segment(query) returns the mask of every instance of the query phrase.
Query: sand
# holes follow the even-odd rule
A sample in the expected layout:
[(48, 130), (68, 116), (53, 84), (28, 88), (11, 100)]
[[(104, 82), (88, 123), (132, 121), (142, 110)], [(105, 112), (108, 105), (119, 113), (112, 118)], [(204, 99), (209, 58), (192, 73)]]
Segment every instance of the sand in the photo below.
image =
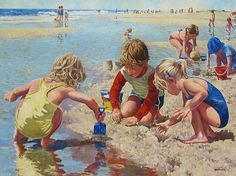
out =
[[(230, 116), (228, 125), (224, 129), (214, 128), (215, 131), (220, 133), (218, 139), (206, 144), (197, 144), (187, 145), (180, 142), (177, 138), (187, 138), (193, 135), (193, 130), (190, 121), (186, 120), (171, 127), (166, 134), (161, 134), (157, 132), (155, 127), (148, 128), (143, 126), (139, 126), (127, 127), (123, 124), (116, 124), (111, 121), (110, 116), (110, 112), (108, 112), (105, 121), (107, 125), (107, 135), (112, 139), (107, 141), (108, 146), (110, 145), (119, 150), (121, 156), (129, 159), (141, 166), (145, 166), (155, 168), (161, 176), (191, 176), (230, 176), (236, 174), (236, 155), (234, 135), (236, 134), (236, 122), (234, 118), (236, 115), (235, 107), (236, 103), (236, 92), (234, 86), (236, 83), (236, 75), (232, 75), (228, 80), (220, 81), (214, 76), (204, 77), (216, 86), (224, 95), (228, 105)], [(65, 113), (65, 121), (69, 122), (68, 127), (74, 131), (81, 134), (84, 139), (91, 138), (93, 126), (95, 122), (94, 114), (85, 106), (81, 104), (72, 105)], [(95, 84), (87, 90), (85, 93), (95, 98), (100, 105), (102, 104), (100, 93), (100, 89), (110, 89), (117, 70), (115, 71), (104, 71), (105, 79), (98, 84)], [(159, 16), (160, 14), (148, 16), (148, 18), (142, 18), (146, 14), (138, 15), (121, 15), (117, 18), (122, 21), (131, 22), (154, 23), (169, 24), (173, 22), (173, 15), (167, 14), (170, 19), (162, 20), (163, 16)], [(175, 110), (183, 104), (181, 96), (172, 96), (166, 93), (165, 103), (161, 111), (164, 114), (169, 114)], [(193, 20), (190, 16), (183, 21), (178, 19), (174, 19), (176, 23), (182, 22), (185, 23), (196, 20), (196, 24), (200, 24), (205, 25), (209, 18), (200, 19), (197, 14), (193, 14)], [(156, 46), (164, 48), (171, 48), (170, 44), (166, 41), (151, 42), (145, 41), (148, 46)], [(201, 51), (206, 52), (206, 48), (207, 40), (203, 41), (198, 41), (198, 45)], [(125, 101), (131, 90), (130, 86), (126, 85), (123, 89), (125, 92), (123, 101)], [(236, 46), (236, 40), (223, 42)], [(222, 24), (225, 23), (225, 16), (222, 15)], [(102, 66), (95, 69), (102, 72)], [(221, 19), (218, 13), (217, 18)], [(220, 19), (217, 23), (221, 23)]]
[[(210, 20), (211, 16), (210, 12), (192, 13), (193, 14), (186, 13), (182, 13), (174, 14), (163, 12), (159, 12), (161, 13), (151, 14), (132, 14), (134, 13), (128, 14), (119, 14), (117, 17), (117, 21), (128, 22), (142, 23), (149, 24), (153, 24), (168, 25), (168, 24), (180, 26), (180, 25), (184, 25), (195, 24), (199, 26), (205, 25), (209, 23), (209, 18)], [(230, 12), (215, 12), (216, 16), (216, 20), (215, 25), (225, 25), (226, 23), (226, 18), (230, 16)]]
[(51, 36), (63, 33), (74, 31), (78, 30), (78, 28), (66, 27), (67, 28), (62, 27), (60, 28), (1, 28), (0, 31), (0, 38), (1, 40), (10, 39), (19, 39), (17, 38), (24, 39), (30, 39), (40, 37), (44, 37)]
[[(236, 154), (234, 136), (236, 133), (236, 123), (234, 119), (236, 112), (234, 109), (236, 104), (236, 91), (233, 91), (236, 84), (236, 74), (227, 80), (217, 80), (215, 76), (205, 78), (214, 84), (215, 86), (221, 90), (225, 97), (229, 107), (230, 117), (228, 125), (222, 129), (214, 128), (220, 135), (219, 139), (207, 144), (195, 144), (189, 145), (183, 144), (176, 138), (187, 138), (193, 135), (193, 131), (189, 120), (186, 120), (171, 127), (165, 135), (157, 132), (155, 127), (148, 128), (143, 126), (139, 126), (127, 127), (123, 124), (114, 124), (110, 118), (110, 112), (108, 112), (105, 121), (107, 125), (107, 135), (112, 139), (106, 142), (119, 150), (122, 157), (127, 158), (142, 166), (147, 166), (156, 169), (160, 175), (169, 175), (173, 176), (188, 175), (192, 175), (207, 176), (211, 175), (228, 176), (236, 172)], [(68, 127), (74, 131), (83, 135), (83, 139), (91, 138), (93, 126), (95, 122), (94, 116), (88, 108), (81, 104), (71, 105), (71, 109), (65, 112), (65, 120), (69, 123)], [(110, 89), (115, 73), (113, 72), (103, 71), (106, 76), (106, 81), (94, 85), (85, 93), (95, 98), (101, 106), (102, 102), (99, 92), (103, 88)], [(176, 97), (166, 94), (165, 104), (161, 111), (164, 114), (169, 114), (182, 105), (182, 100), (181, 96)], [(125, 90), (124, 99), (125, 100), (129, 94), (131, 89), (129, 85), (126, 85), (124, 89)]]

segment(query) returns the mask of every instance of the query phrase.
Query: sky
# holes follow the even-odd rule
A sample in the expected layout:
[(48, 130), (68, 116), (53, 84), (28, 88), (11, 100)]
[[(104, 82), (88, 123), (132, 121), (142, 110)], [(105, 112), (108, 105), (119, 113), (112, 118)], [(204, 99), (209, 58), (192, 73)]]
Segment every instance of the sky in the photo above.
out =
[(143, 9), (168, 10), (172, 8), (175, 9), (187, 9), (193, 6), (194, 10), (209, 10), (213, 9), (218, 10), (223, 10), (236, 11), (236, 0), (0, 0), (0, 8), (36, 8), (34, 9), (41, 8), (52, 9), (56, 8), (60, 5), (63, 5), (67, 9), (117, 9), (115, 8), (122, 9)]

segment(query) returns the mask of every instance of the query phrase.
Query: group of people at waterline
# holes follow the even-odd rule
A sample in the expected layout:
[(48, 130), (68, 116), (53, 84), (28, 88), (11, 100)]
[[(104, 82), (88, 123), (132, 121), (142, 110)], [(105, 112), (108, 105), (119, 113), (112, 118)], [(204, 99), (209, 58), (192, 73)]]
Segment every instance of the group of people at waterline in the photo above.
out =
[[(183, 30), (175, 32), (169, 37), (170, 44), (177, 49), (177, 59), (164, 59), (159, 63), (155, 69), (148, 63), (150, 59), (148, 49), (145, 43), (138, 39), (127, 39), (123, 44), (120, 56), (120, 61), (123, 65), (115, 77), (113, 84), (110, 89), (110, 101), (112, 108), (112, 112), (109, 118), (118, 123), (122, 121), (128, 126), (137, 125), (149, 126), (158, 121), (157, 127), (157, 131), (166, 133), (171, 126), (186, 119), (190, 119), (195, 134), (190, 139), (181, 139), (182, 142), (187, 144), (196, 143), (204, 143), (216, 137), (216, 134), (211, 127), (223, 128), (227, 125), (229, 117), (227, 104), (223, 95), (216, 87), (206, 80), (196, 77), (189, 77), (187, 74), (187, 67), (186, 60), (181, 59), (182, 52), (185, 51), (187, 59), (191, 59), (191, 52), (198, 51), (196, 39), (199, 33), (199, 28), (193, 24)], [(94, 99), (77, 90), (78, 84), (86, 78), (85, 70), (79, 57), (73, 54), (67, 54), (56, 59), (51, 70), (47, 76), (33, 80), (28, 84), (16, 88), (6, 93), (4, 97), (7, 101), (12, 102), (21, 98), (17, 107), (14, 140), (16, 142), (21, 143), (31, 138), (37, 138), (41, 139), (41, 147), (46, 148), (55, 141), (50, 137), (61, 125), (63, 115), (63, 111), (59, 106), (66, 98), (86, 104), (93, 112), (97, 121), (104, 121), (105, 113), (99, 114), (98, 109), (99, 105)], [(216, 57), (216, 62), (218, 66), (223, 64), (227, 66), (227, 75), (236, 73), (236, 52), (234, 48), (225, 44), (216, 37), (211, 37), (207, 44), (209, 56), (215, 53)], [(182, 92), (184, 105), (171, 114), (169, 119), (164, 119), (165, 115), (160, 112), (161, 108), (164, 104), (164, 90), (173, 95), (178, 95)], [(126, 101), (120, 104), (119, 99), (119, 94), (124, 86), (127, 82), (131, 85), (133, 89)], [(208, 57), (208, 68), (210, 68), (211, 57)]]
[(68, 11), (65, 11), (63, 7), (64, 6), (59, 6), (57, 11), (57, 15), (55, 19), (54, 19), (57, 23), (58, 28), (59, 26), (63, 26), (63, 20), (66, 28), (68, 24), (67, 25), (68, 21), (68, 17), (69, 17)]

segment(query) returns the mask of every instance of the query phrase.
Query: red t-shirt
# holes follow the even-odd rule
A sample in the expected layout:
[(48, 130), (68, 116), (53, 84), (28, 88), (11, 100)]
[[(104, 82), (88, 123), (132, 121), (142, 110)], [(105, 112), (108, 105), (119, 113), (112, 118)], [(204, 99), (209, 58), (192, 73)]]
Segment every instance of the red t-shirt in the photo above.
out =
[[(148, 89), (146, 97), (141, 107), (136, 113), (134, 116), (138, 119), (142, 119), (142, 117), (146, 115), (155, 104), (157, 102), (159, 91), (158, 91), (153, 83), (154, 77), (154, 72), (151, 72), (147, 79)], [(119, 94), (127, 81), (124, 76), (123, 76), (121, 71), (120, 70), (114, 80), (113, 84), (110, 91), (110, 99), (111, 105), (113, 109), (117, 108), (121, 108), (119, 106)], [(143, 76), (145, 73), (144, 74), (139, 77), (139, 78)]]

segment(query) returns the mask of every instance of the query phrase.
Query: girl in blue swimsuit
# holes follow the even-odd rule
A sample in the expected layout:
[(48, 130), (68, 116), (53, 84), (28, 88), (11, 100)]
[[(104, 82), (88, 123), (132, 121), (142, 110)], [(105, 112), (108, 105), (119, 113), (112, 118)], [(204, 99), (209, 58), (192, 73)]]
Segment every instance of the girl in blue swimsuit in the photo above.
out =
[(166, 59), (161, 62), (156, 68), (154, 81), (156, 86), (160, 89), (165, 89), (171, 94), (177, 96), (181, 91), (183, 96), (184, 106), (180, 108), (174, 112), (169, 120), (165, 122), (158, 125), (157, 129), (161, 132), (166, 132), (170, 126), (174, 125), (178, 122), (183, 120), (188, 117), (191, 119), (191, 123), (195, 134), (191, 138), (187, 139), (181, 139), (181, 142), (188, 144), (195, 143), (204, 143), (208, 142), (209, 138), (213, 138), (217, 136), (210, 126), (221, 128), (225, 127), (227, 125), (229, 116), (227, 104), (223, 95), (217, 88), (207, 81), (199, 78), (188, 78), (186, 70), (187, 70), (186, 62), (184, 60), (180, 59), (176, 61), (171, 59)]

